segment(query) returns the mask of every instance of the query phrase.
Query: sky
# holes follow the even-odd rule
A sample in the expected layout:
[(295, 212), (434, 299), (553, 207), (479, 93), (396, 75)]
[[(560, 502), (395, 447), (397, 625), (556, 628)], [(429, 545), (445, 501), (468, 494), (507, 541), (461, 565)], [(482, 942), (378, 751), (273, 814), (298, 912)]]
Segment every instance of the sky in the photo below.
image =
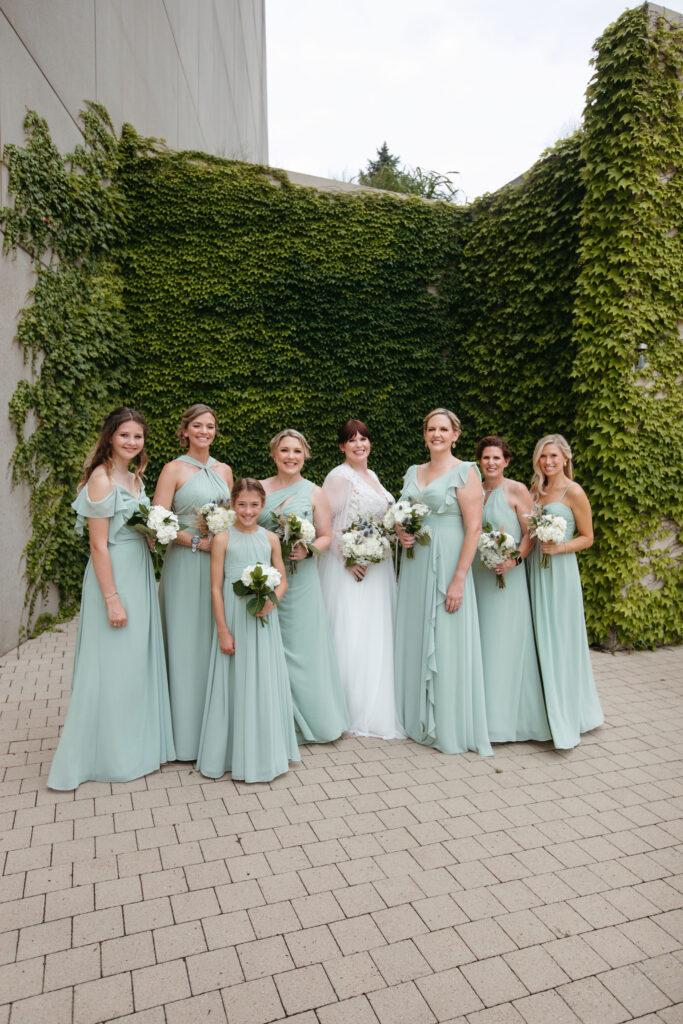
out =
[(580, 124), (591, 67), (592, 45), (610, 23), (636, 2), (617, 0), (363, 0), (266, 0), (269, 148), (269, 164), (288, 170), (346, 180), (353, 178), (384, 141), (405, 165), (452, 173), (465, 202), (499, 188), (529, 168), (549, 145), (573, 132)]

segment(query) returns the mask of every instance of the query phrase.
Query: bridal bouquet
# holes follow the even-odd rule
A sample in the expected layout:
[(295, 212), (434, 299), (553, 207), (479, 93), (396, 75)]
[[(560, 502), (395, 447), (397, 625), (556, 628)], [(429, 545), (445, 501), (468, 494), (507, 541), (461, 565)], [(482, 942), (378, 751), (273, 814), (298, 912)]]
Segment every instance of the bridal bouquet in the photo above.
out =
[[(536, 506), (534, 512), (527, 515), (531, 525), (530, 536), (535, 537), (541, 542), (554, 543), (564, 542), (567, 523), (563, 517), (544, 512), (542, 506)], [(541, 568), (550, 568), (550, 556), (544, 552), (541, 557)]]
[[(283, 559), (288, 559), (292, 550), (298, 542), (303, 545), (307, 550), (315, 554), (319, 553), (311, 542), (315, 539), (316, 533), (315, 527), (307, 518), (297, 516), (294, 512), (282, 513), (279, 509), (270, 513), (273, 521), (273, 530), (280, 540)], [(289, 568), (292, 573), (297, 573), (297, 560), (289, 558)]]
[(148, 506), (141, 503), (125, 525), (153, 540), (152, 556), (155, 573), (159, 573), (163, 563), (163, 555), (157, 548), (157, 544), (165, 546), (175, 539), (179, 530), (179, 523), (176, 514), (160, 505)]
[[(503, 530), (493, 530), (491, 524), (487, 522), (479, 538), (477, 546), (481, 561), (481, 567), (493, 569), (502, 562), (510, 558), (517, 558), (520, 553), (516, 548), (516, 543), (514, 538)], [(503, 574), (496, 574), (496, 586), (501, 589), (506, 587), (506, 582)]]
[(362, 519), (353, 523), (341, 535), (341, 551), (347, 568), (357, 564), (367, 565), (383, 561), (390, 550), (390, 543), (382, 526), (371, 519)]
[(203, 535), (216, 535), (233, 525), (237, 516), (230, 506), (230, 499), (226, 497), (220, 497), (203, 505), (198, 511), (198, 516), (194, 523)]
[[(256, 617), (269, 599), (275, 604), (279, 602), (273, 589), (281, 583), (281, 573), (272, 566), (258, 562), (253, 565), (247, 566), (243, 571), (240, 579), (233, 583), (233, 592), (240, 597), (248, 597), (247, 608), (248, 613)], [(267, 625), (267, 617), (261, 617), (261, 626)]]
[[(431, 512), (428, 506), (413, 499), (398, 501), (389, 508), (384, 517), (383, 524), (385, 529), (390, 532), (395, 532), (396, 523), (402, 527), (404, 531), (415, 536), (416, 542), (421, 545), (428, 545), (431, 541), (431, 533), (428, 526), (423, 526), (423, 520)], [(405, 556), (409, 559), (414, 559), (414, 548), (405, 548)]]

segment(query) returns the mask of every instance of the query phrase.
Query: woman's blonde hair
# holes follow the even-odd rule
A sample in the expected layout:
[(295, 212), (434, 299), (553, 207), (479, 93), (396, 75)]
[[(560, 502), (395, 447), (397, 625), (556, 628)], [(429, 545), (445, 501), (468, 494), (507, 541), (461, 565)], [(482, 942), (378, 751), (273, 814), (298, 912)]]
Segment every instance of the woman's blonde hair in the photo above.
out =
[(202, 403), (195, 403), (189, 407), (182, 413), (180, 423), (177, 429), (177, 435), (179, 446), (183, 448), (189, 448), (189, 439), (185, 436), (184, 431), (188, 428), (189, 424), (202, 415), (208, 414), (212, 416), (216, 427), (216, 437), (218, 434), (218, 423), (215, 411), (207, 405)]
[[(84, 463), (83, 473), (77, 487), (78, 492), (87, 484), (94, 471), (98, 466), (103, 465), (108, 476), (112, 467), (113, 453), (112, 438), (123, 424), (127, 422), (134, 422), (141, 428), (145, 442), (148, 434), (148, 426), (143, 416), (135, 410), (126, 406), (120, 406), (110, 412), (103, 423), (99, 437), (94, 447), (87, 456)], [(132, 460), (133, 470), (136, 483), (140, 485), (148, 460), (144, 445), (142, 449)]]
[(432, 410), (426, 415), (423, 421), (423, 433), (426, 431), (429, 420), (437, 415), (443, 415), (448, 419), (454, 431), (456, 431), (459, 435), (461, 428), (461, 422), (457, 416), (452, 411), (442, 407), (439, 407)]
[(540, 457), (544, 447), (548, 444), (553, 444), (558, 447), (567, 460), (564, 469), (566, 475), (573, 480), (572, 449), (562, 434), (549, 434), (541, 438), (535, 446), (532, 459), (533, 473), (530, 489), (532, 494), (540, 495), (544, 492), (547, 481), (540, 467)]
[(311, 451), (310, 446), (303, 434), (294, 429), (283, 429), (274, 436), (269, 443), (269, 451), (272, 458), (274, 458), (275, 453), (281, 441), (286, 437), (291, 437), (299, 441), (304, 450), (305, 458), (310, 457)]

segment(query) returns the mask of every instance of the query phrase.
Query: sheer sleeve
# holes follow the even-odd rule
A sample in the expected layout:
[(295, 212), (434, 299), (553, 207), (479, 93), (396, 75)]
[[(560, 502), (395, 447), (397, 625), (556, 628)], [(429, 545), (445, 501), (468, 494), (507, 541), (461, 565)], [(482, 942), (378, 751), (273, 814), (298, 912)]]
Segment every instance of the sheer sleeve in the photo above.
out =
[(332, 523), (332, 538), (330, 550), (334, 552), (337, 557), (341, 557), (340, 536), (347, 524), (349, 500), (352, 489), (352, 483), (343, 472), (339, 472), (343, 467), (339, 467), (327, 476), (323, 484), (323, 490), (328, 500), (330, 506)]

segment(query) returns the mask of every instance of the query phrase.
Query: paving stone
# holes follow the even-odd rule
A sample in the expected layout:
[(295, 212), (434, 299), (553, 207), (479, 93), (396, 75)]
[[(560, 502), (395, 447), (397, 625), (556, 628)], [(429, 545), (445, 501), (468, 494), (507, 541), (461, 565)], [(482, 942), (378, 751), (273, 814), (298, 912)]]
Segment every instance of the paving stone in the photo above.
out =
[(558, 988), (558, 993), (576, 1014), (583, 1024), (619, 1024), (632, 1018), (630, 1014), (595, 977), (589, 977)]
[(501, 957), (495, 957), (473, 963), (463, 965), (460, 970), (486, 1007), (490, 1007), (500, 1003), (505, 1003), (528, 994), (527, 990), (518, 977)]
[[(166, 1024), (228, 1024), (220, 992), (209, 992), (205, 994), (165, 1004), (165, 1016)], [(160, 1024), (162, 1024), (164, 1019), (160, 1018)], [(116, 1024), (121, 1024), (117, 1020)]]
[[(368, 998), (377, 1017), (381, 1024), (432, 1024), (438, 1019), (413, 982), (369, 993)], [(434, 999), (436, 1003), (440, 1003), (440, 994), (434, 993)]]
[(192, 994), (190, 988), (186, 963), (181, 959), (132, 971), (132, 979), (136, 1010), (147, 1008), (186, 998)]
[(64, 988), (59, 991), (48, 993), (17, 1001), (13, 1003), (11, 1013), (12, 1024), (71, 1024), (73, 1017), (73, 992), (71, 988)]
[(503, 958), (531, 993), (554, 988), (569, 981), (569, 977), (542, 946), (532, 946), (505, 954)]
[(380, 971), (385, 983), (389, 986), (399, 984), (432, 973), (432, 969), (413, 941), (409, 940), (404, 940), (373, 949), (371, 955)]
[(94, 1024), (131, 1013), (134, 1008), (130, 973), (125, 973), (77, 985), (74, 989), (74, 1024)]
[(227, 1017), (231, 1024), (268, 1024), (281, 1018), (285, 1012), (272, 978), (268, 977), (251, 981), (225, 989), (222, 994)]
[(112, 975), (135, 969), (152, 965), (156, 963), (154, 944), (150, 932), (141, 932), (119, 938), (107, 940), (101, 944), (102, 976)]
[(646, 1013), (651, 1013), (670, 1005), (671, 1001), (650, 979), (642, 970), (639, 964), (632, 964), (601, 974), (599, 980), (634, 1017), (642, 1016)]
[[(236, 949), (245, 979), (250, 980), (274, 975), (292, 969), (297, 966), (291, 955), (284, 938), (280, 935), (239, 944)], [(293, 933), (293, 938), (304, 933)]]
[(243, 981), (244, 977), (237, 954), (233, 946), (222, 949), (199, 953), (186, 957), (186, 963), (192, 994), (196, 995), (206, 992), (223, 988)]

